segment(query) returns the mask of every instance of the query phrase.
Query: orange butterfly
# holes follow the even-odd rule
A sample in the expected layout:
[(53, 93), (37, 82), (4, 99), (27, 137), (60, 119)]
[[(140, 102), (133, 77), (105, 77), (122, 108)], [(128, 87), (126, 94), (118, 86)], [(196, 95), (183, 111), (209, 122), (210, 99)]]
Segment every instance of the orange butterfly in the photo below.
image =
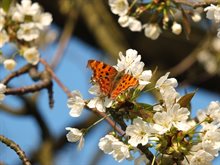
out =
[(89, 60), (87, 66), (93, 70), (93, 74), (92, 79), (93, 81), (98, 83), (100, 87), (102, 93), (103, 93), (112, 99), (114, 99), (120, 94), (128, 89), (128, 88), (133, 87), (136, 85), (137, 85), (138, 81), (136, 78), (128, 74), (124, 74), (117, 82), (118, 72), (114, 67), (113, 67), (100, 61), (93, 60)]

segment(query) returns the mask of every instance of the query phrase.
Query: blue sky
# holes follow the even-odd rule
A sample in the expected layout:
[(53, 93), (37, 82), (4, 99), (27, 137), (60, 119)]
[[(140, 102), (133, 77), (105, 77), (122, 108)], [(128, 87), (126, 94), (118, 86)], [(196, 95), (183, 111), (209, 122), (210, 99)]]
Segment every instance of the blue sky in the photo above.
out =
[[(91, 71), (86, 67), (88, 59), (95, 59), (100, 60), (102, 52), (92, 48), (82, 42), (78, 39), (74, 37), (70, 42), (65, 52), (65, 55), (56, 71), (57, 75), (64, 84), (71, 90), (79, 90), (85, 98), (92, 97), (87, 93), (90, 86), (89, 82), (91, 74)], [(2, 112), (0, 112), (0, 134), (2, 134), (18, 143), (26, 152), (27, 154), (36, 149), (40, 143), (40, 138), (39, 129), (36, 125), (36, 123), (30, 116), (20, 117), (12, 116)], [(53, 109), (51, 110), (48, 105), (47, 91), (40, 92), (39, 106), (40, 104), (40, 112), (43, 116), (54, 137), (58, 137), (59, 134), (64, 131), (66, 127), (70, 126), (70, 123), (76, 122), (77, 123), (83, 120), (89, 116), (91, 113), (85, 110), (79, 118), (71, 118), (68, 113), (69, 111), (66, 105), (67, 97), (61, 89), (54, 82), (54, 92), (55, 104)], [(93, 158), (98, 150), (98, 140), (105, 135), (110, 129), (109, 125), (104, 121), (99, 126), (94, 127), (89, 135), (85, 137), (85, 146), (81, 152), (76, 150), (76, 145), (70, 142), (56, 158), (55, 165), (72, 165), (74, 161), (78, 165), (84, 165), (92, 161)], [(202, 89), (199, 89), (192, 101), (193, 112), (193, 116), (195, 116), (196, 110), (207, 107), (210, 101), (219, 100), (219, 95), (214, 94)], [(18, 161), (17, 156), (9, 149), (0, 143), (0, 162), (2, 161), (7, 164), (11, 165)], [(49, 46), (49, 47), (42, 51), (42, 57), (49, 61), (54, 54), (57, 44), (56, 43)], [(98, 165), (107, 164), (116, 164), (116, 162), (110, 155), (104, 155)], [(19, 86), (31, 82), (27, 79), (27, 75), (18, 79), (13, 82), (14, 85)], [(16, 107), (21, 104), (14, 97), (10, 96), (6, 98), (5, 102)], [(154, 103), (154, 101), (151, 97), (147, 96), (145, 100), (149, 103)], [(121, 163), (121, 165), (134, 164), (131, 162), (125, 161)], [(186, 89), (189, 91), (193, 91), (198, 87), (191, 87)], [(2, 68), (1, 67), (0, 76), (0, 80), (4, 75)], [(183, 94), (185, 89), (178, 90)], [(109, 60), (105, 58), (105, 63)], [(219, 161), (215, 161), (217, 165)]]

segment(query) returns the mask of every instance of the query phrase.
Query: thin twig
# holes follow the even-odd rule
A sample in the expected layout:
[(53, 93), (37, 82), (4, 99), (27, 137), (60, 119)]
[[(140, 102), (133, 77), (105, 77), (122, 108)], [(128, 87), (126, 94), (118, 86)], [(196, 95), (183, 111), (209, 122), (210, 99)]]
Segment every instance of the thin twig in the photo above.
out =
[(206, 48), (210, 43), (210, 38), (211, 40), (209, 33), (200, 43), (196, 48), (196, 49), (192, 50), (194, 51), (192, 52), (184, 59), (179, 63), (172, 68), (168, 70), (171, 72), (172, 76), (176, 76), (175, 77), (183, 73), (191, 67), (197, 60), (197, 56), (200, 51), (201, 53), (201, 50)]
[(16, 152), (20, 159), (23, 163), (23, 165), (31, 165), (31, 164), (27, 157), (26, 156), (24, 151), (20, 148), (18, 144), (17, 144), (13, 141), (7, 138), (2, 135), (0, 135), (0, 141), (11, 148), (12, 149)]
[(71, 92), (59, 79), (54, 72), (51, 67), (44, 59), (40, 58), (40, 62), (44, 65), (47, 70), (51, 75), (52, 77), (61, 88), (67, 95), (69, 97), (73, 96), (72, 95)]
[(104, 113), (97, 110), (93, 108), (88, 108), (90, 107), (86, 106), (87, 109), (92, 111), (105, 119), (109, 124), (110, 125), (121, 135), (124, 135), (125, 133), (122, 129), (117, 126), (113, 120)]
[(30, 93), (40, 91), (40, 90), (48, 87), (51, 83), (51, 81), (49, 80), (45, 80), (40, 82), (39, 82), (35, 84), (28, 86), (21, 87), (17, 88), (7, 88), (5, 94), (6, 95), (16, 95)]
[(27, 73), (32, 66), (33, 65), (28, 64), (18, 70), (14, 72), (13, 72), (1, 81), (1, 83), (5, 84), (6, 86), (9, 82), (9, 81), (16, 77), (17, 77), (23, 74)]

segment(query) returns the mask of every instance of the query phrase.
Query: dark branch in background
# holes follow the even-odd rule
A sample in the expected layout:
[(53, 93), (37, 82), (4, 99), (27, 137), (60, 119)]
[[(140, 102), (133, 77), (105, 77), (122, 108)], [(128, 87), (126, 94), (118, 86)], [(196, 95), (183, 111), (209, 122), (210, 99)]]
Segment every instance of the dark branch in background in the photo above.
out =
[(34, 152), (34, 157), (33, 162), (31, 158), (31, 161), (32, 163), (37, 162), (43, 165), (52, 165), (53, 163), (53, 155), (52, 157), (53, 152), (52, 148), (49, 146), (52, 146), (53, 138), (49, 128), (43, 117), (40, 113), (40, 111), (36, 101), (36, 98), (31, 99), (23, 96), (18, 97), (21, 99), (23, 103), (25, 108), (27, 108), (28, 112), (28, 114), (32, 116), (36, 121), (37, 122), (37, 126), (39, 126), (41, 133), (42, 142), (38, 150), (40, 152)]
[(79, 5), (77, 2), (74, 6), (73, 4), (73, 10), (69, 11), (67, 17), (67, 19), (64, 26), (63, 31), (60, 38), (56, 52), (51, 62), (51, 68), (55, 68), (60, 62), (64, 54), (65, 49), (71, 38), (73, 34), (76, 25), (77, 19), (78, 21), (79, 12), (84, 1), (79, 1)]
[[(164, 31), (156, 41), (153, 41), (145, 37), (143, 32), (139, 33), (134, 33), (125, 28), (123, 28), (117, 23), (118, 17), (111, 12), (107, 1), (99, 0), (95, 0), (91, 1), (86, 1), (87, 5), (83, 5), (79, 15), (76, 26), (74, 29), (74, 35), (94, 48), (102, 51), (113, 57), (118, 57), (118, 52), (123, 51), (128, 48), (136, 49), (142, 56), (142, 60), (146, 65), (148, 70), (157, 67), (163, 72), (174, 66), (184, 59), (187, 55), (191, 53), (204, 37), (204, 34), (213, 32), (216, 37), (216, 30), (211, 32), (206, 30), (210, 25), (210, 21), (205, 18), (205, 14), (200, 15), (205, 19), (200, 23), (193, 24), (190, 36), (189, 35), (190, 40), (187, 40), (184, 34), (177, 36), (168, 31)], [(45, 10), (50, 12), (53, 14), (55, 23), (62, 28), (68, 18), (68, 16), (60, 12), (59, 0), (54, 0), (52, 4), (50, 0), (37, 0), (40, 4), (44, 6)], [(220, 93), (220, 76), (214, 75), (211, 79), (202, 84), (194, 80), (192, 85), (198, 85), (213, 92), (217, 92)], [(200, 76), (204, 71), (197, 74), (191, 74), (197, 71), (195, 67), (191, 67), (190, 70), (186, 70), (183, 75), (176, 77), (180, 83), (186, 79), (190, 80), (194, 76), (199, 82)], [(183, 3), (202, 5), (198, 0), (176, 0), (176, 3)], [(207, 0), (206, 5), (202, 4), (204, 8), (211, 3), (219, 2), (216, 0)], [(105, 35), (98, 33), (99, 29), (102, 34), (105, 30), (106, 31)], [(110, 40), (104, 36), (110, 36)], [(107, 57), (104, 53), (101, 57)], [(92, 22), (97, 24), (92, 26)], [(207, 28), (202, 28), (205, 24)], [(102, 28), (107, 29), (102, 31)], [(203, 67), (199, 66), (200, 70)]]
[(173, 67), (168, 70), (172, 73), (170, 74), (175, 77), (182, 74), (189, 69), (190, 69), (190, 68), (197, 60), (197, 56), (199, 52), (203, 49), (207, 48), (209, 45), (211, 41), (211, 36), (207, 35), (194, 50), (179, 63)]
[(49, 100), (49, 104), (52, 109), (54, 101), (53, 99), (52, 84), (52, 82), (51, 77), (49, 72), (46, 70), (42, 72), (38, 72), (36, 66), (35, 66), (28, 64), (18, 70), (13, 72), (3, 79), (1, 82), (2, 83), (6, 85), (12, 80), (17, 77), (29, 72), (30, 77), (35, 81), (40, 80), (40, 81), (34, 84), (26, 86), (20, 87), (9, 88), (9, 86), (6, 90), (5, 95), (23, 95), (23, 94), (36, 92), (46, 88), (47, 90), (48, 88)]
[(13, 141), (7, 138), (2, 135), (0, 135), (0, 141), (11, 148), (12, 149), (14, 150), (19, 157), (23, 164), (24, 165), (31, 165), (30, 161), (29, 161), (24, 152), (19, 146), (20, 145), (18, 145)]
[(177, 3), (183, 4), (197, 8), (195, 7), (204, 7), (209, 5), (210, 4), (217, 4), (218, 0), (205, 0), (205, 2), (200, 2), (202, 1), (198, 2), (197, 0), (192, 1), (194, 0), (173, 0)]
[(20, 108), (16, 109), (13, 107), (9, 107), (9, 106), (2, 103), (1, 105), (0, 103), (0, 109), (5, 112), (13, 115), (25, 115), (29, 114), (27, 113), (27, 109), (25, 108)]

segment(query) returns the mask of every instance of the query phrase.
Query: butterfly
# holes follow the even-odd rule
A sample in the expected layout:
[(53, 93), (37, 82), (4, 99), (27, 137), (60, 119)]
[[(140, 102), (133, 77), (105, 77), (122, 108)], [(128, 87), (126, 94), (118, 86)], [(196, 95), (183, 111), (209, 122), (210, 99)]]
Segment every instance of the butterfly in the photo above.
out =
[(129, 74), (123, 74), (121, 77), (120, 75), (116, 69), (112, 66), (100, 61), (94, 60), (89, 60), (87, 66), (88, 67), (93, 71), (92, 81), (98, 83), (100, 87), (101, 92), (112, 99), (114, 99), (119, 95), (127, 90), (128, 88), (133, 87), (137, 85), (138, 81), (136, 78)]

